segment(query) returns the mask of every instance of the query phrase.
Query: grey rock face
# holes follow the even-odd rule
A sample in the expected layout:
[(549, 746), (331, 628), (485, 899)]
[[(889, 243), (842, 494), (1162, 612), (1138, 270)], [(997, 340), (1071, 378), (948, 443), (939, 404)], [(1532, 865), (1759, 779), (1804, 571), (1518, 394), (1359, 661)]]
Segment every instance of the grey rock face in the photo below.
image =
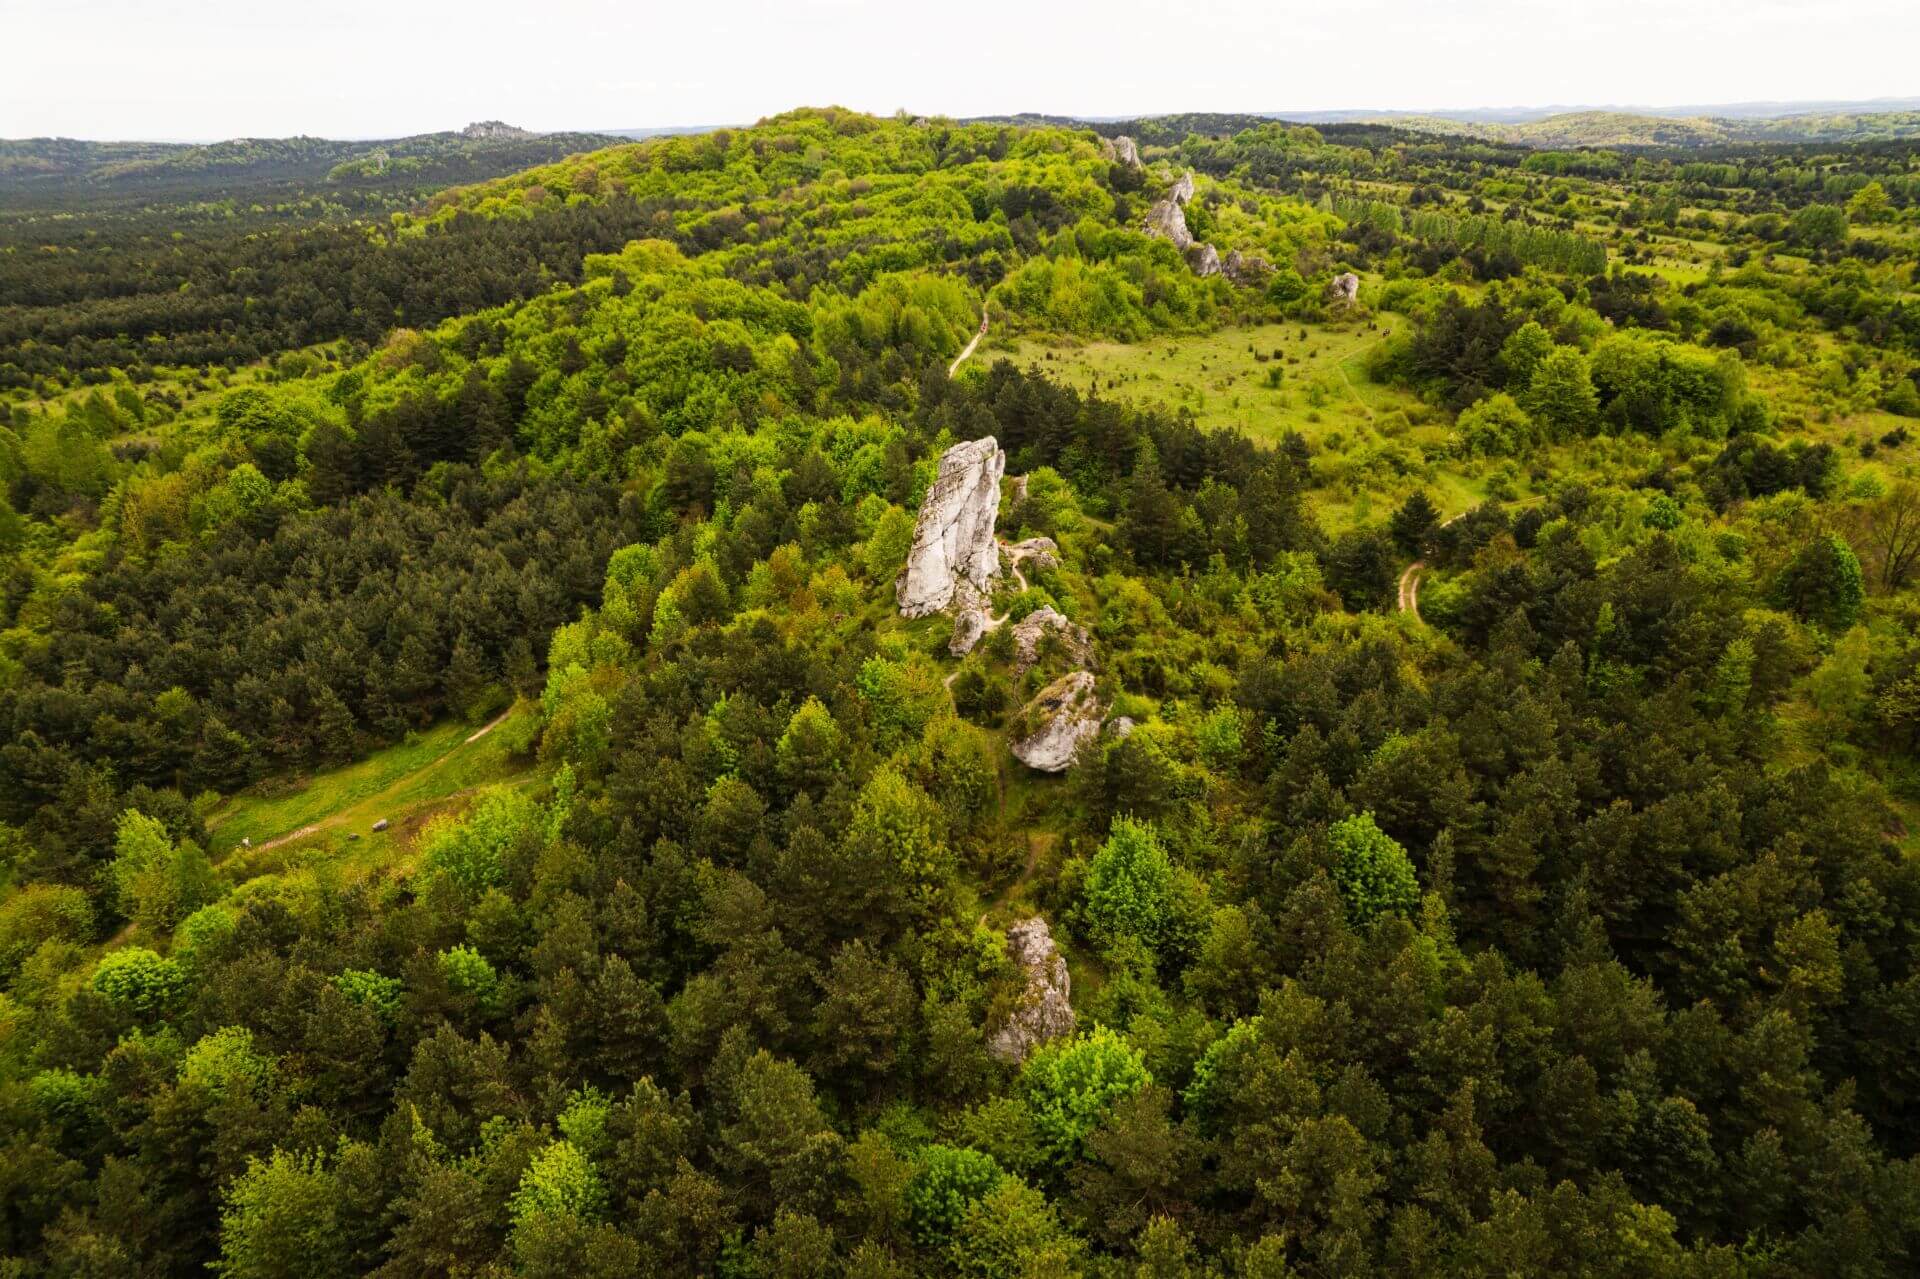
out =
[(1013, 627), (1014, 667), (1016, 675), (1023, 673), (1037, 662), (1041, 643), (1050, 635), (1059, 634), (1073, 666), (1084, 668), (1091, 662), (1092, 650), (1090, 638), (1085, 628), (1074, 623), (1050, 606), (1045, 606), (1028, 615)]
[(942, 456), (936, 478), (920, 509), (908, 562), (896, 582), (896, 597), (903, 616), (922, 617), (943, 610), (953, 601), (957, 584), (964, 581), (984, 593), (999, 570), (999, 550), (994, 535), (1005, 456), (991, 437), (955, 445)]
[(1220, 256), (1214, 246), (1208, 243), (1196, 243), (1187, 251), (1188, 264), (1197, 276), (1205, 277), (1222, 273), (1222, 265)]
[(1169, 240), (1184, 253), (1194, 242), (1185, 220), (1182, 203), (1169, 196), (1156, 202), (1150, 208), (1146, 218), (1145, 228), (1148, 232)]
[(1120, 135), (1110, 140), (1110, 148), (1115, 160), (1131, 168), (1138, 169), (1144, 166), (1135, 142), (1130, 136)]
[(948, 651), (955, 657), (965, 657), (994, 627), (986, 598), (963, 581), (956, 588), (954, 600), (954, 625)]
[(1195, 184), (1193, 172), (1188, 169), (1169, 192), (1169, 199), (1180, 205), (1184, 205), (1190, 201), (1195, 193)]
[(1104, 733), (1117, 739), (1123, 739), (1132, 733), (1136, 727), (1136, 722), (1131, 717), (1119, 716), (1111, 720), (1105, 725)]
[(1360, 281), (1356, 274), (1349, 272), (1335, 277), (1328, 284), (1326, 293), (1328, 301), (1337, 306), (1350, 307), (1357, 304)]
[(1025, 991), (1006, 1024), (989, 1035), (988, 1051), (998, 1059), (1018, 1065), (1040, 1044), (1073, 1032), (1077, 1018), (1069, 1002), (1070, 978), (1064, 958), (1058, 953), (1045, 920), (1037, 916), (1012, 925), (1007, 932), (1007, 952), (1025, 976)]
[(1070, 767), (1080, 744), (1099, 733), (1101, 716), (1093, 675), (1083, 669), (1064, 675), (1040, 691), (1022, 712), (1022, 718), (1035, 726), (1028, 735), (1010, 744), (1013, 755), (1022, 762), (1040, 772), (1059, 773)]

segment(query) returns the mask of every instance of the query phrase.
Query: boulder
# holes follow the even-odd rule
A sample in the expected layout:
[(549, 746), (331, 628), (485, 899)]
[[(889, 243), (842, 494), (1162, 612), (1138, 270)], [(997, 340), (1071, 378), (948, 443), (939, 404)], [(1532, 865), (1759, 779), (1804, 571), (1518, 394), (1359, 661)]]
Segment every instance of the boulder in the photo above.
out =
[(961, 582), (956, 590), (953, 608), (954, 623), (948, 651), (955, 657), (964, 657), (994, 628), (987, 599), (969, 584)]
[(1117, 716), (1105, 724), (1104, 733), (1117, 739), (1123, 739), (1131, 734), (1137, 726), (1136, 721), (1127, 716)]
[(1070, 767), (1080, 744), (1099, 733), (1101, 716), (1093, 675), (1083, 669), (1064, 675), (1040, 691), (1020, 714), (1027, 731), (1010, 745), (1014, 756), (1028, 766), (1040, 772), (1059, 773)]
[(953, 446), (941, 458), (935, 479), (921, 506), (907, 563), (896, 581), (896, 596), (902, 615), (913, 619), (944, 610), (953, 602), (957, 585), (963, 581), (984, 594), (999, 571), (999, 549), (994, 535), (1005, 456), (991, 436)]
[(1083, 669), (1089, 665), (1092, 655), (1091, 641), (1085, 628), (1074, 623), (1050, 606), (1044, 606), (1015, 624), (1012, 632), (1015, 674), (1023, 673), (1037, 662), (1041, 644), (1049, 634), (1059, 634), (1072, 665)]
[(1204, 277), (1221, 274), (1222, 268), (1220, 256), (1214, 246), (1209, 243), (1198, 242), (1191, 246), (1186, 254), (1190, 268), (1199, 276)]
[(375, 832), (382, 832), (389, 829), (390, 823), (388, 819), (383, 818), (374, 822), (370, 829)]
[[(1008, 545), (1005, 549), (1009, 558), (1018, 564), (1040, 570), (1056, 567), (1059, 563), (1058, 545), (1050, 537), (1038, 536)], [(1024, 487), (1024, 478), (1020, 481)]]
[(1337, 307), (1350, 307), (1357, 304), (1360, 280), (1356, 274), (1347, 272), (1333, 278), (1327, 286), (1326, 295), (1328, 302)]
[(990, 1033), (987, 1051), (999, 1060), (1019, 1065), (1038, 1045), (1073, 1032), (1077, 1018), (1069, 1002), (1070, 978), (1065, 960), (1058, 952), (1045, 919), (1036, 916), (1016, 923), (1007, 930), (1007, 952), (1024, 977), (1024, 990), (1005, 1024)]

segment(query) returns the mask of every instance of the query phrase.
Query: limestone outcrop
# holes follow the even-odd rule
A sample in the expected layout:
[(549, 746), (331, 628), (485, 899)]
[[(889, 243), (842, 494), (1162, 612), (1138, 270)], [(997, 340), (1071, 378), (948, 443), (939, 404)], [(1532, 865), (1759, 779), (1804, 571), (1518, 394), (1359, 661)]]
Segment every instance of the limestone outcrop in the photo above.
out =
[(1019, 1065), (1038, 1045), (1073, 1032), (1077, 1018), (1069, 1002), (1070, 976), (1064, 959), (1058, 952), (1045, 919), (1037, 916), (1014, 924), (1007, 930), (1007, 951), (1022, 972), (1025, 986), (1018, 1003), (1005, 1024), (988, 1036), (988, 1052), (1003, 1061)]
[(1037, 771), (1059, 773), (1070, 767), (1080, 744), (1099, 733), (1102, 717), (1093, 675), (1085, 670), (1070, 671), (1040, 691), (1021, 713), (1021, 721), (1027, 726), (1023, 736), (1012, 742), (1011, 751), (1018, 760)]
[(942, 455), (935, 480), (920, 508), (908, 561), (896, 582), (896, 598), (902, 614), (910, 618), (923, 617), (950, 607), (960, 582), (985, 595), (999, 570), (999, 548), (994, 536), (1005, 456), (992, 436), (956, 445)]
[(1333, 278), (1329, 283), (1326, 290), (1326, 296), (1329, 303), (1337, 307), (1351, 307), (1357, 305), (1360, 280), (1355, 273), (1347, 272)]
[(1058, 635), (1070, 661), (1075, 667), (1083, 669), (1090, 665), (1092, 657), (1091, 639), (1085, 628), (1076, 624), (1050, 606), (1043, 606), (1014, 625), (1012, 633), (1015, 674), (1022, 674), (1037, 663), (1041, 644), (1051, 635)]
[(1146, 217), (1145, 229), (1151, 234), (1158, 235), (1172, 242), (1183, 254), (1193, 245), (1194, 241), (1186, 223), (1182, 203), (1170, 196), (1154, 203), (1150, 208)]
[(1197, 242), (1187, 251), (1188, 264), (1197, 276), (1205, 277), (1222, 273), (1222, 265), (1220, 255), (1211, 243)]
[(1118, 716), (1106, 723), (1104, 730), (1105, 734), (1116, 739), (1123, 739), (1131, 734), (1137, 726), (1136, 721), (1129, 716)]
[(989, 633), (995, 628), (995, 621), (990, 615), (989, 600), (965, 581), (957, 584), (953, 605), (954, 623), (948, 651), (955, 657), (965, 657)]
[[(1008, 556), (1016, 564), (1042, 571), (1059, 565), (1059, 548), (1052, 538), (1045, 536), (1038, 536), (1010, 544), (1005, 548)], [(1022, 497), (1025, 491), (1025, 477), (1018, 480)]]
[(1244, 254), (1238, 249), (1228, 251), (1222, 261), (1221, 269), (1228, 279), (1236, 285), (1259, 286), (1264, 285), (1273, 273), (1273, 266), (1263, 257), (1256, 254)]

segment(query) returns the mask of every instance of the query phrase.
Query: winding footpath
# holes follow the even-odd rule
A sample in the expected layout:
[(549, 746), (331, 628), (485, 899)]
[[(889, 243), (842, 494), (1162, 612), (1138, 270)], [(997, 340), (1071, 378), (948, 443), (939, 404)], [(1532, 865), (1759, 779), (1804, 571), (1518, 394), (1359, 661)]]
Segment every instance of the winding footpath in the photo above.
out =
[[(1418, 609), (1418, 594), (1422, 573), (1426, 566), (1424, 559), (1415, 559), (1399, 577), (1398, 588), (1398, 611), (1411, 613), (1415, 621), (1424, 624)], [(1464, 511), (1442, 522), (1438, 527), (1445, 528), (1463, 517)]]
[(949, 379), (953, 378), (961, 365), (974, 351), (981, 338), (985, 336), (988, 330), (988, 311), (985, 303), (983, 302), (980, 325), (973, 337), (952, 363), (949, 368)]

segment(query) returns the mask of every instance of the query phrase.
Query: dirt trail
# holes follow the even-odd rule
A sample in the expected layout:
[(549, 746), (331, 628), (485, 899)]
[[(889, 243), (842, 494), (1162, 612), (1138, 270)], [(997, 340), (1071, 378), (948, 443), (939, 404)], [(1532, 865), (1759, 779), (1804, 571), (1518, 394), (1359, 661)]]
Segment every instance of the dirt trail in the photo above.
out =
[[(1421, 576), (1426, 566), (1424, 559), (1415, 559), (1398, 579), (1398, 611), (1411, 613), (1416, 621), (1424, 623), (1418, 608), (1418, 594)], [(1463, 512), (1442, 522), (1438, 527), (1444, 528), (1462, 518)]]
[(973, 337), (952, 363), (949, 368), (949, 378), (954, 377), (962, 363), (972, 354), (981, 338), (985, 336), (988, 330), (988, 312), (985, 304), (983, 303), (980, 325)]
[[(1018, 559), (1009, 559), (1009, 565), (1022, 593), (1029, 589)], [(989, 616), (982, 637), (996, 630), (1006, 623), (1010, 614), (1003, 614), (998, 617)], [(949, 691), (954, 680), (960, 672), (957, 668), (942, 681)], [(1002, 551), (1008, 550), (1007, 544), (1003, 540), (1000, 544)]]
[[(514, 708), (510, 706), (507, 710), (463, 739), (459, 746), (449, 749), (413, 772), (396, 779), (381, 790), (383, 794), (443, 766), (463, 747), (473, 744), (490, 734), (510, 717)], [(349, 806), (348, 810), (334, 814), (254, 845), (245, 851), (257, 853), (308, 837), (341, 824), (350, 810), (363, 800)], [(448, 798), (456, 797), (477, 789), (469, 787)]]

